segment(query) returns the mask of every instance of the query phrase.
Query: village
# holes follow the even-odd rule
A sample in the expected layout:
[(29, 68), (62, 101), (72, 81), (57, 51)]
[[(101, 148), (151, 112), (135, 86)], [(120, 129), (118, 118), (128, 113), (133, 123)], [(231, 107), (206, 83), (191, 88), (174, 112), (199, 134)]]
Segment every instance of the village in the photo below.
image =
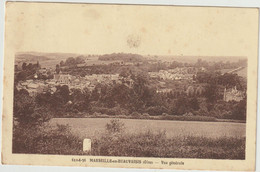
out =
[[(38, 67), (36, 71), (32, 78), (21, 81), (18, 82), (16, 86), (17, 90), (26, 89), (31, 96), (35, 96), (40, 93), (44, 93), (49, 92), (52, 94), (57, 90), (57, 86), (67, 85), (69, 88), (69, 90), (78, 89), (82, 90), (86, 89), (91, 92), (93, 91), (98, 84), (104, 85), (123, 84), (129, 87), (132, 87), (134, 82), (129, 76), (127, 77), (120, 76), (119, 74), (94, 74), (82, 76), (75, 76), (68, 73), (64, 73), (59, 70), (58, 72), (51, 68), (45, 68)], [(164, 70), (160, 70), (157, 72), (148, 72), (150, 78), (154, 80), (158, 83), (157, 86), (156, 93), (172, 93), (185, 94), (189, 96), (197, 95), (197, 96), (201, 95), (205, 92), (205, 88), (201, 85), (196, 84), (194, 79), (196, 78), (198, 72), (206, 72), (206, 69), (203, 67), (177, 67), (173, 69)], [(232, 101), (236, 101), (238, 102), (244, 98), (245, 94), (243, 91), (238, 90), (235, 86), (234, 88), (223, 88), (223, 100), (227, 102)], [(179, 88), (175, 87), (173, 88), (165, 85), (168, 81), (182, 83), (189, 83)], [(130, 65), (127, 63), (120, 62), (122, 63), (113, 63), (113, 65)], [(51, 75), (54, 77), (49, 78), (47, 77)], [(86, 63), (80, 66), (86, 66)], [(43, 77), (48, 79), (40, 79)], [(39, 67), (39, 62), (36, 63)], [(38, 77), (41, 76), (41, 78)]]
[(150, 77), (153, 78), (159, 78), (165, 80), (190, 80), (194, 79), (194, 78), (199, 71), (201, 71), (205, 72), (206, 69), (203, 67), (198, 68), (192, 67), (178, 67), (174, 69), (165, 70), (161, 70), (158, 72), (149, 72)]
[[(54, 78), (52, 79), (42, 80), (32, 79), (24, 81), (20, 81), (17, 85), (17, 89), (19, 90), (24, 89), (28, 91), (31, 96), (34, 96), (40, 93), (44, 93), (49, 92), (52, 94), (56, 91), (56, 86), (68, 85), (66, 86), (68, 86), (70, 90), (75, 89), (81, 89), (79, 90), (87, 89), (91, 92), (95, 89), (96, 85), (101, 84), (105, 84), (107, 85), (119, 83), (120, 84), (124, 84), (130, 87), (132, 86), (133, 82), (130, 78), (125, 78), (118, 75), (120, 74), (100, 74), (86, 75), (85, 77), (77, 76), (73, 76), (69, 74), (66, 74), (61, 73), (57, 74), (54, 74)], [(35, 75), (35, 78), (37, 78), (37, 75)]]

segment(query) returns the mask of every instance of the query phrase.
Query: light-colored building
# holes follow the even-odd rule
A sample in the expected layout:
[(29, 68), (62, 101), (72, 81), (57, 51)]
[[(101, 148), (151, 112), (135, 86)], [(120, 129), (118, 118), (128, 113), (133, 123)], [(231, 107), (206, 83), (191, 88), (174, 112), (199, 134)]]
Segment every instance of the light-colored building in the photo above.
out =
[(70, 84), (72, 78), (71, 75), (67, 74), (55, 74), (54, 76), (54, 80), (59, 83), (62, 84)]
[(231, 101), (235, 101), (239, 102), (240, 101), (244, 98), (244, 94), (243, 92), (236, 89), (236, 87), (235, 87), (231, 89), (226, 89), (225, 87), (224, 92), (223, 100), (227, 102)]
[(193, 67), (181, 67), (183, 68), (178, 68), (166, 70), (161, 70), (158, 72), (149, 72), (149, 74), (151, 78), (159, 78), (165, 80), (192, 80), (194, 75), (195, 77), (198, 70), (199, 69), (197, 69)]
[(164, 88), (160, 88), (162, 89), (158, 89), (157, 88), (156, 93), (168, 93), (172, 92), (172, 89)]

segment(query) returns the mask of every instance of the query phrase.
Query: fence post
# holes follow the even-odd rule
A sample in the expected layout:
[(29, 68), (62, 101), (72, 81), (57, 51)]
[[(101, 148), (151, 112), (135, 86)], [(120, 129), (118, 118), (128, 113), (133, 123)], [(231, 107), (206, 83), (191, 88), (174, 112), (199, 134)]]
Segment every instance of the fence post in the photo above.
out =
[(84, 139), (83, 142), (83, 150), (84, 152), (89, 151), (91, 151), (91, 139)]

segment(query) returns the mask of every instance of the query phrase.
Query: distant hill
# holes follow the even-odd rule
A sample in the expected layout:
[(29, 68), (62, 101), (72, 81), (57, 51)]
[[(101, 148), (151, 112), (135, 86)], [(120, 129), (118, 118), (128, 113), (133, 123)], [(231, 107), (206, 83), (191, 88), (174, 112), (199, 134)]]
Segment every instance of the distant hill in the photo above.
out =
[(237, 76), (243, 76), (241, 77), (247, 78), (247, 67), (244, 68), (240, 70), (235, 72), (239, 75)]
[(247, 78), (247, 67), (238, 67), (240, 68), (232, 69), (223, 69), (219, 71), (223, 74), (227, 73), (231, 73), (235, 74), (235, 73), (239, 76), (244, 77), (242, 78)]
[(129, 53), (130, 54), (124, 53), (115, 53), (111, 54), (107, 54), (99, 56), (99, 59), (97, 60), (106, 61), (110, 61), (121, 60), (127, 62), (138, 62), (143, 61), (146, 59), (141, 55), (137, 54), (133, 54)]
[(44, 61), (49, 60), (51, 59), (45, 56), (41, 55), (26, 54), (26, 53), (24, 54), (17, 54), (15, 57), (16, 62), (31, 62)]
[(228, 72), (226, 73), (235, 73), (239, 76), (246, 78), (247, 78), (247, 67), (241, 67), (239, 68), (238, 68)]
[(184, 56), (162, 55), (144, 55), (128, 53), (116, 53), (100, 55), (93, 55), (70, 53), (53, 53), (33, 52), (20, 52), (16, 54), (15, 58), (15, 62), (16, 64), (20, 64), (24, 62), (29, 63), (35, 63), (39, 61), (42, 67), (49, 67), (53, 68), (62, 61), (66, 61), (67, 58), (71, 57), (75, 58), (76, 57), (82, 57), (85, 61), (89, 63), (92, 62), (100, 64), (113, 61), (135, 62), (150, 61), (175, 61), (185, 63), (195, 63), (199, 60), (197, 59), (205, 60), (210, 63), (219, 62), (219, 61), (228, 62), (226, 61), (232, 62), (230, 63), (235, 62), (239, 60), (243, 60), (242, 61), (246, 59), (246, 57), (242, 57), (235, 56), (237, 57), (225, 56)]
[[(58, 58), (61, 59), (65, 59), (69, 57), (75, 57), (80, 55), (81, 54), (71, 53), (50, 53), (34, 52), (20, 52), (16, 54), (16, 58), (20, 59), (21, 58), (26, 57), (24, 58), (30, 59), (30, 57), (45, 57), (49, 59), (50, 61), (50, 59), (54, 59)], [(48, 60), (46, 59), (41, 59), (44, 60)], [(33, 60), (32, 58), (31, 60)]]
[(38, 60), (42, 67), (53, 68), (55, 68), (56, 64), (59, 64), (61, 60), (65, 60), (64, 61), (69, 57), (76, 57), (80, 55), (81, 54), (69, 53), (50, 53), (32, 52), (20, 52), (16, 54), (15, 59), (15, 64), (20, 65), (24, 62), (29, 63), (36, 63)]
[[(225, 62), (229, 61), (230, 62), (235, 62), (239, 60), (245, 60), (248, 58), (241, 56), (181, 56), (165, 55), (159, 56), (160, 55), (156, 56), (149, 56), (151, 59), (165, 61), (177, 61), (185, 63), (185, 62), (189, 63), (193, 63), (197, 62), (198, 59), (205, 60), (209, 62), (217, 62), (221, 61)], [(148, 57), (147, 55), (146, 57)]]

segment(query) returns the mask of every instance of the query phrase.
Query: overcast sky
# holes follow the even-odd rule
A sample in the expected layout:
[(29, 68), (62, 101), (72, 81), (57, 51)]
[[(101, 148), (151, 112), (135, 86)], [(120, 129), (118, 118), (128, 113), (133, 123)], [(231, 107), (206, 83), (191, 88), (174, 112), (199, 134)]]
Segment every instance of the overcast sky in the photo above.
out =
[(28, 4), (20, 3), (16, 4), (8, 3), (7, 5), (6, 28), (7, 46), (12, 46), (16, 52), (27, 51), (52, 52), (58, 52), (88, 54), (99, 54), (119, 52), (160, 55), (173, 55), (232, 56), (247, 56), (247, 52), (253, 50), (251, 43), (257, 41), (255, 37), (257, 30), (257, 9), (227, 8), (185, 7), (162, 6), (108, 5), (69, 4), (63, 3), (52, 4), (46, 3), (32, 3)]

